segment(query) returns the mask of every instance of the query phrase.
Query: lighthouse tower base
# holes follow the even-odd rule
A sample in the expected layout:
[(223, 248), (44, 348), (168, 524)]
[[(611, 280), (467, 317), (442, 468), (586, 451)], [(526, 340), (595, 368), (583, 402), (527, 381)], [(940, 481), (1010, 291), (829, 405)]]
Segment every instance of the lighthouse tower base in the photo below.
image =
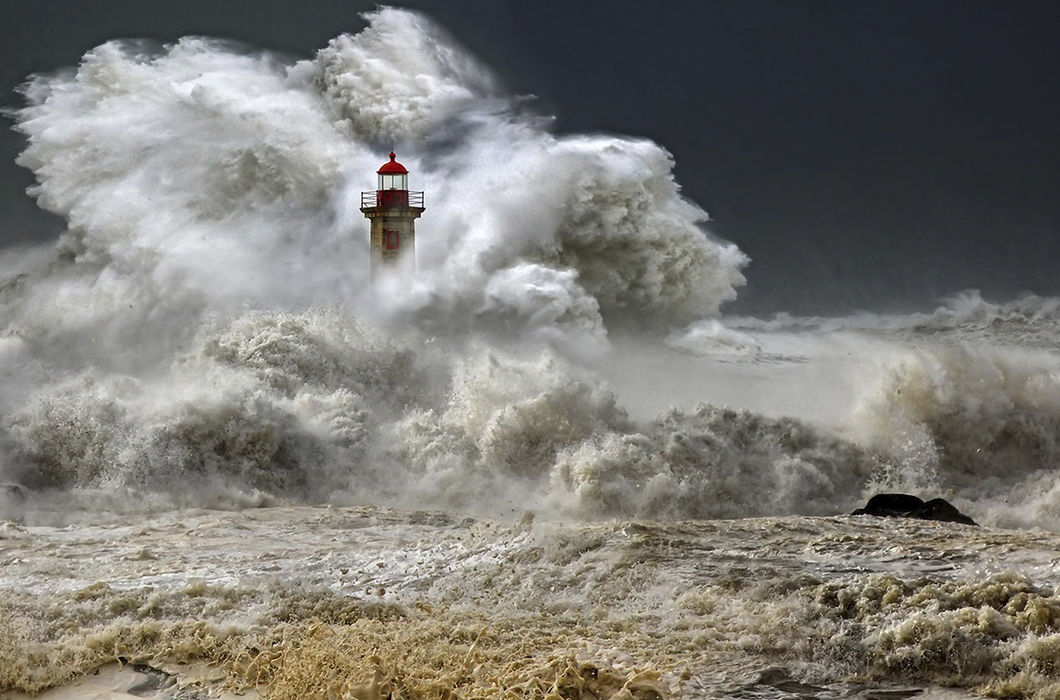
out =
[(373, 280), (382, 272), (406, 275), (415, 273), (415, 232), (414, 221), (422, 214), (423, 208), (406, 207), (402, 209), (373, 207), (361, 209), (370, 222), (370, 269)]

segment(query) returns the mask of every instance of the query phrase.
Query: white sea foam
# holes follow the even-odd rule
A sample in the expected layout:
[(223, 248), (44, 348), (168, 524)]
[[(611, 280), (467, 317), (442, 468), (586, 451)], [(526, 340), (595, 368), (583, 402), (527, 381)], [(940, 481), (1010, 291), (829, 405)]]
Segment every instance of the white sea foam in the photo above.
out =
[[(164, 303), (218, 309), (251, 300), (260, 304), (346, 303), (372, 315), (381, 304), (366, 286), (364, 246), (360, 245), (357, 190), (369, 188), (380, 157), (379, 141), (397, 142), (417, 188), (427, 189), (430, 216), (421, 223), (419, 292), (387, 296), (384, 310), (414, 312), (437, 327), (473, 324), (479, 315), (599, 332), (600, 315), (693, 318), (716, 310), (742, 280), (743, 255), (732, 245), (711, 241), (695, 223), (706, 215), (678, 194), (669, 154), (651, 142), (612, 137), (554, 137), (533, 118), (519, 116), (507, 102), (489, 97), (493, 79), (423, 16), (390, 8), (371, 14), (364, 33), (337, 38), (313, 60), (286, 67), (267, 56), (235, 51), (226, 43), (192, 38), (154, 50), (135, 43), (108, 43), (89, 52), (76, 72), (30, 80), (25, 89), (29, 105), (15, 115), (30, 144), (19, 160), (39, 176), (35, 193), (42, 206), (67, 218), (70, 230), (63, 243), (83, 272), (70, 281), (95, 326), (126, 317), (127, 299), (149, 308)], [(544, 314), (536, 303), (544, 293), (552, 310)]]
[(930, 347), (911, 353), (881, 384), (877, 394), (865, 400), (855, 419), (870, 441), (893, 455), (901, 455), (899, 480), (915, 475), (923, 486), (983, 502), (997, 522), (1019, 526), (1038, 524), (1054, 527), (1060, 506), (1057, 500), (1057, 468), (1060, 464), (1057, 437), (1060, 432), (1060, 357), (1043, 350), (963, 346)]
[[(29, 143), (19, 162), (36, 173), (38, 203), (69, 221), (54, 261), (44, 261), (6, 287), (3, 315), (11, 335), (4, 352), (29, 380), (8, 395), (5, 472), (27, 483), (63, 487), (117, 484), (172, 488), (188, 472), (289, 496), (354, 491), (364, 496), (395, 449), (371, 438), (434, 414), (442, 430), (458, 432), (447, 452), (461, 454), (463, 439), (484, 465), (546, 476), (558, 451), (611, 425), (590, 397), (603, 391), (559, 373), (549, 389), (521, 387), (504, 406), (467, 407), (456, 392), (446, 405), (414, 378), (418, 354), (443, 388), (466, 380), (469, 366), (368, 339), (342, 306), (419, 343), (415, 330), (457, 339), (450, 351), (461, 352), (472, 335), (558, 346), (584, 355), (606, 349), (607, 323), (657, 324), (714, 313), (742, 281), (743, 256), (734, 246), (710, 239), (697, 224), (706, 214), (679, 195), (669, 154), (649, 141), (609, 137), (557, 137), (502, 97), (489, 73), (421, 15), (386, 8), (370, 14), (365, 31), (335, 39), (313, 59), (286, 67), (272, 57), (214, 40), (189, 37), (169, 47), (114, 41), (89, 51), (76, 71), (32, 78), (24, 88), (28, 105), (14, 115)], [(370, 182), (382, 140), (398, 144), (417, 184), (432, 193), (420, 237), (420, 272), (412, 289), (366, 284), (364, 247), (357, 243), (356, 191)], [(518, 430), (536, 430), (533, 449), (520, 446)]]
[[(221, 41), (189, 37), (169, 47), (115, 41), (90, 50), (76, 70), (29, 80), (16, 126), (29, 140), (20, 162), (35, 172), (40, 206), (66, 217), (68, 229), (54, 251), (5, 252), (0, 296), (4, 478), (38, 489), (124, 490), (152, 503), (233, 505), (270, 499), (425, 504), (505, 513), (529, 508), (576, 517), (713, 517), (789, 513), (824, 514), (849, 510), (874, 488), (910, 488), (947, 494), (988, 522), (1054, 527), (1058, 491), (1054, 442), (1059, 393), (1049, 339), (1057, 337), (1055, 301), (1032, 298), (995, 306), (968, 292), (930, 314), (760, 321), (716, 316), (743, 281), (744, 254), (701, 228), (707, 214), (680, 195), (670, 154), (649, 140), (612, 136), (557, 135), (503, 91), (486, 69), (422, 15), (385, 8), (367, 15), (367, 29), (337, 38), (315, 56), (292, 65)], [(391, 144), (412, 171), (412, 187), (427, 190), (427, 213), (419, 223), (417, 279), (369, 284), (359, 197)]]
[[(40, 205), (65, 217), (69, 228), (55, 248), (0, 252), (0, 539), (5, 543), (0, 585), (0, 690), (40, 691), (124, 657), (195, 678), (194, 664), (210, 664), (211, 681), (285, 697), (462, 694), (596, 698), (853, 696), (866, 686), (901, 695), (940, 682), (1005, 696), (1057, 695), (1057, 535), (906, 521), (826, 516), (847, 512), (879, 489), (947, 497), (983, 524), (1058, 530), (1060, 519), (1058, 300), (1031, 297), (997, 305), (965, 292), (927, 314), (757, 319), (717, 316), (743, 279), (744, 254), (701, 229), (706, 213), (681, 196), (667, 151), (642, 138), (554, 135), (479, 64), (421, 15), (386, 8), (366, 16), (368, 27), (293, 65), (220, 41), (189, 37), (168, 48), (126, 41), (93, 48), (75, 71), (30, 79), (16, 126), (29, 140), (20, 162), (35, 172)], [(393, 145), (426, 195), (415, 281), (369, 281), (358, 194)], [(157, 687), (170, 673), (140, 669)]]

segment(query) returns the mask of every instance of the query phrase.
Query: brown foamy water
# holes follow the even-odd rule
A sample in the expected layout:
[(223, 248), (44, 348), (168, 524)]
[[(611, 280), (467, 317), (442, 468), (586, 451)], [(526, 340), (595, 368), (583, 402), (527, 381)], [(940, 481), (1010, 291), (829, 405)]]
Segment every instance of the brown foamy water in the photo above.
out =
[(31, 693), (72, 684), (118, 661), (142, 670), (141, 692), (170, 698), (186, 693), (252, 692), (268, 697), (444, 698), (449, 697), (677, 698), (682, 697), (884, 697), (871, 692), (943, 692), (935, 686), (956, 686), (999, 697), (1047, 697), (1059, 688), (1060, 599), (1056, 596), (1059, 536), (867, 518), (775, 518), (669, 523), (507, 523), (457, 518), (441, 513), (373, 508), (272, 507), (238, 512), (186, 511), (144, 516), (112, 516), (107, 523), (69, 527), (4, 526), (0, 640), (0, 688)]

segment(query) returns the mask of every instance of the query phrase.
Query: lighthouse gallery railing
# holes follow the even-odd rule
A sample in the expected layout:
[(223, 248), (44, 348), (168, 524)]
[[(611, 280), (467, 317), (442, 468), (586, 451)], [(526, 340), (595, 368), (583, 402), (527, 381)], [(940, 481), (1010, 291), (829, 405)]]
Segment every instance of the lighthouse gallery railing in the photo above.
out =
[(424, 208), (424, 191), (391, 190), (361, 191), (361, 209), (381, 207), (392, 208), (402, 207)]

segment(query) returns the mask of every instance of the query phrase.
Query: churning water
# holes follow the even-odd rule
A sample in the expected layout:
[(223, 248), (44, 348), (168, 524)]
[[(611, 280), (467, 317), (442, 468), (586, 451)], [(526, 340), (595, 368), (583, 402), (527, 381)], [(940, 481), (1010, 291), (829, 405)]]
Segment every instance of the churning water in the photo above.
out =
[[(0, 476), (0, 692), (200, 697), (239, 692), (273, 697), (432, 698), (966, 697), (1056, 697), (1060, 692), (1060, 353), (1060, 301), (1031, 297), (997, 305), (965, 292), (927, 315), (760, 319), (718, 316), (741, 284), (745, 255), (701, 229), (706, 213), (680, 195), (669, 153), (649, 141), (609, 136), (557, 136), (424, 16), (385, 8), (367, 15), (368, 27), (293, 65), (223, 42), (191, 37), (167, 48), (125, 41), (93, 48), (76, 70), (30, 79), (15, 123), (29, 143), (19, 162), (37, 174), (37, 201), (69, 222), (57, 246), (0, 254)], [(415, 280), (368, 282), (366, 232), (358, 197), (392, 145), (427, 196)], [(844, 517), (874, 492), (895, 490), (948, 498), (984, 527)]]

